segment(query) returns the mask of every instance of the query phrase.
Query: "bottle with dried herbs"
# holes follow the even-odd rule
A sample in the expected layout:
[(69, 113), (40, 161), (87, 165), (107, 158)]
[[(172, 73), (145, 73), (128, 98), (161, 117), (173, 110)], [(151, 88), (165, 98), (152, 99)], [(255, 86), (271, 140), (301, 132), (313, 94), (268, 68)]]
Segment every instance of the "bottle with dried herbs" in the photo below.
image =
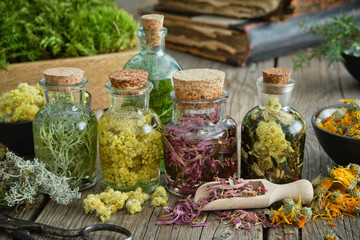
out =
[(172, 105), (169, 96), (173, 90), (172, 75), (174, 73), (181, 70), (180, 66), (173, 57), (166, 53), (165, 48), (165, 38), (167, 34), (167, 28), (163, 27), (164, 16), (157, 14), (142, 15), (142, 26), (138, 30), (138, 35), (140, 39), (140, 52), (129, 60), (124, 67), (126, 69), (141, 69), (147, 71), (149, 75), (148, 79), (153, 83), (154, 87), (150, 94), (150, 108), (156, 112), (163, 124), (167, 119), (171, 118), (172, 110)]
[(245, 116), (242, 122), (241, 133), (241, 178), (265, 178), (275, 183), (287, 183), (302, 178), (302, 170), (306, 129), (305, 123), (302, 117), (297, 111), (290, 107), (292, 92), (296, 82), (290, 76), (290, 70), (283, 68), (269, 68), (263, 70), (263, 76), (256, 81), (260, 104), (249, 111)]
[(152, 82), (147, 81), (148, 75), (146, 71), (138, 69), (122, 69), (124, 70), (109, 73), (110, 81), (106, 83), (105, 87), (109, 94), (110, 98), (110, 108), (101, 117), (98, 123), (100, 160), (103, 186), (109, 186), (117, 190), (124, 191), (130, 191), (140, 187), (146, 192), (151, 192), (159, 185), (160, 177), (161, 141), (161, 125), (158, 116), (153, 112), (149, 110), (149, 94), (153, 87)]
[(85, 88), (88, 84), (87, 80), (83, 77), (84, 71), (76, 68), (60, 67), (48, 69), (44, 71), (44, 78), (40, 80), (39, 85), (43, 89), (45, 102), (45, 106), (38, 111), (33, 121), (34, 148), (36, 157), (46, 165), (46, 168), (58, 176), (64, 176), (72, 179), (70, 182), (71, 187), (78, 187), (83, 190), (94, 185), (96, 178), (97, 138), (97, 118), (90, 108), (85, 105)]
[(163, 138), (165, 170), (165, 185), (168, 190), (177, 195), (185, 195), (194, 194), (197, 188), (205, 182), (212, 181), (218, 178), (227, 178), (232, 177), (238, 174), (237, 149), (237, 126), (234, 120), (225, 114), (225, 102), (228, 97), (228, 93), (223, 89), (223, 85), (225, 76), (224, 72), (208, 69), (190, 69), (177, 72), (173, 76), (175, 90), (171, 93), (170, 97), (173, 103), (173, 117), (166, 122), (164, 128)]

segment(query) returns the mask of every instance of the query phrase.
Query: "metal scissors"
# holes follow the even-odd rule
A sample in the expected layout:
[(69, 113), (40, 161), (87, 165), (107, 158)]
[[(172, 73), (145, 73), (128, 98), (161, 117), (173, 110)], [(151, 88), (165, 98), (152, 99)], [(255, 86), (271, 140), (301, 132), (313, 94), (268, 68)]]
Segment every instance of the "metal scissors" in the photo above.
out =
[(127, 236), (126, 240), (132, 240), (132, 235), (130, 231), (122, 227), (116, 225), (108, 224), (96, 224), (87, 226), (83, 228), (77, 229), (63, 229), (44, 224), (31, 221), (23, 220), (11, 217), (1, 211), (0, 212), (0, 229), (3, 229), (10, 233), (13, 232), (12, 236), (21, 236), (20, 239), (34, 239), (29, 234), (23, 233), (17, 230), (32, 230), (44, 234), (48, 234), (63, 237), (82, 237), (82, 239), (90, 240), (92, 239), (88, 234), (92, 232), (101, 231), (111, 231), (123, 234), (123, 235)]

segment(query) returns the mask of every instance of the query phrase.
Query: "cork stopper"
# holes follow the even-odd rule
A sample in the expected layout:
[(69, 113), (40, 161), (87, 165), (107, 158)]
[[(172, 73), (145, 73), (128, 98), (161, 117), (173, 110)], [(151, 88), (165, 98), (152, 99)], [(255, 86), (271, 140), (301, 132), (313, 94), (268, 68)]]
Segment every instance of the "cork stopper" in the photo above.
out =
[(46, 83), (53, 85), (73, 85), (81, 83), (83, 78), (84, 72), (83, 70), (77, 68), (67, 67), (55, 67), (57, 68), (52, 68), (48, 69), (43, 72)]
[(147, 85), (148, 73), (146, 71), (138, 69), (123, 69), (123, 70), (111, 72), (108, 76), (111, 82), (111, 85), (116, 88), (133, 90), (131, 89), (139, 89), (144, 87)]
[(222, 95), (225, 76), (225, 73), (221, 71), (212, 69), (190, 69), (177, 72), (173, 74), (173, 78), (175, 93), (176, 96), (181, 99), (190, 101), (213, 100), (218, 98)]
[(148, 15), (144, 15), (141, 17), (142, 21), (142, 25), (144, 30), (149, 31), (159, 31), (163, 29), (164, 16), (159, 14), (146, 14)]
[(290, 82), (291, 71), (289, 69), (283, 68), (265, 68), (267, 69), (263, 69), (263, 81), (268, 83), (275, 84), (286, 84)]
[[(148, 31), (161, 31), (163, 28), (164, 17), (163, 15), (155, 14), (148, 14), (142, 16), (142, 22), (143, 30)], [(157, 46), (162, 44), (162, 35), (164, 34), (157, 32), (148, 32), (147, 31), (145, 40), (147, 45), (152, 46)]]

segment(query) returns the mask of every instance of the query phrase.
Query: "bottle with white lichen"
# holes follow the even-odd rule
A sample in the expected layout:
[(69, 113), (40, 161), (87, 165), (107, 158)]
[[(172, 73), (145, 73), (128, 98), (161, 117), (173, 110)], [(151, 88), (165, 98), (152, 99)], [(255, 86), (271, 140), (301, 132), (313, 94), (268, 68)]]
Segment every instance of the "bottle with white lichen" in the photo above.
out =
[(290, 107), (291, 102), (292, 92), (296, 82), (290, 76), (290, 70), (283, 68), (269, 68), (263, 70), (263, 77), (256, 80), (260, 104), (249, 111), (245, 116), (242, 122), (241, 131), (241, 177), (253, 179), (256, 178), (265, 178), (270, 181), (276, 183), (288, 183), (302, 178), (302, 171), (306, 130), (306, 126), (303, 117), (294, 109)]
[(85, 105), (85, 88), (89, 82), (83, 77), (84, 71), (80, 69), (67, 67), (59, 67), (44, 70), (44, 78), (40, 80), (39, 84), (44, 93), (45, 106), (40, 109), (33, 120), (33, 130), (35, 157), (44, 163), (47, 169), (60, 177), (63, 176), (71, 178), (70, 183), (72, 188), (78, 187), (81, 191), (94, 185), (96, 180), (97, 138), (97, 120), (96, 116), (90, 108)]

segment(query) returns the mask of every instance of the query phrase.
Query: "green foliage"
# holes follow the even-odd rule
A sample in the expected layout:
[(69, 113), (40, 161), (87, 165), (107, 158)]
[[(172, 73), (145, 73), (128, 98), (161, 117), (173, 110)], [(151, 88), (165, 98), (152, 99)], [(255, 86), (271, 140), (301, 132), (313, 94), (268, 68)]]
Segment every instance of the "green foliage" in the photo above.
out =
[(32, 61), (58, 58), (84, 56), (115, 52), (133, 47), (136, 42), (136, 31), (139, 25), (134, 19), (133, 16), (122, 9), (118, 9), (113, 0), (12, 0), (0, 1), (0, 9), (2, 9), (0, 16), (0, 68), (6, 68), (9, 63)]
[(306, 63), (309, 65), (312, 59), (325, 59), (329, 61), (329, 66), (335, 62), (344, 61), (342, 54), (345, 50), (354, 54), (360, 54), (360, 28), (357, 24), (354, 16), (346, 16), (344, 13), (339, 16), (335, 16), (329, 21), (324, 24), (318, 23), (308, 27), (305, 23), (300, 23), (300, 25), (303, 29), (308, 30), (316, 37), (321, 37), (322, 43), (310, 50), (308, 50), (296, 55), (293, 59), (293, 66), (294, 70), (300, 69)]
[(155, 80), (151, 82), (155, 85), (153, 89), (150, 93), (150, 102), (149, 104), (150, 108), (154, 110), (159, 117), (163, 125), (165, 121), (172, 117), (172, 103), (169, 97), (170, 93), (174, 90), (171, 79), (164, 79), (162, 80)]

